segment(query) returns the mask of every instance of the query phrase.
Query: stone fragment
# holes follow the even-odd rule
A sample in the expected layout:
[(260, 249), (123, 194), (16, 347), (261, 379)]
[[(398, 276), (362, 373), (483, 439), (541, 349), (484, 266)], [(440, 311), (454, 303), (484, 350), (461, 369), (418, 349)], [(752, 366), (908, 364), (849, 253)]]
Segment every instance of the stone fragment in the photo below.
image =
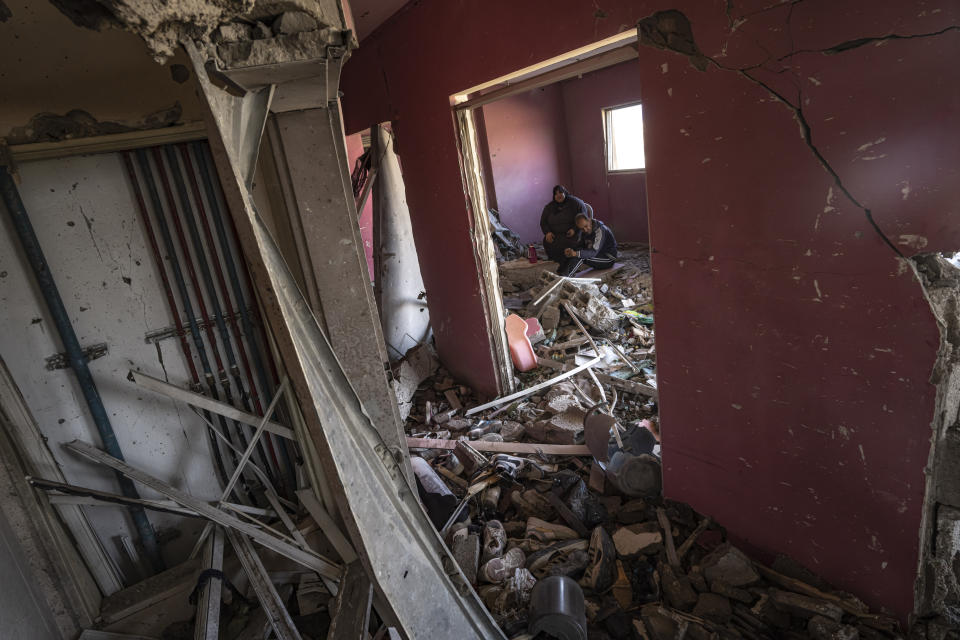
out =
[(613, 533), (613, 540), (619, 557), (633, 558), (643, 554), (655, 554), (662, 548), (663, 537), (656, 523), (643, 523), (620, 527)]
[(717, 594), (711, 593), (700, 593), (693, 611), (693, 615), (720, 624), (724, 624), (732, 617), (732, 610), (731, 605), (728, 599)]
[(500, 433), (503, 438), (504, 442), (516, 442), (523, 438), (525, 434), (525, 427), (522, 423), (513, 421), (504, 421)]
[(668, 602), (672, 607), (684, 611), (689, 611), (697, 604), (698, 596), (685, 575), (677, 572), (666, 562), (660, 564), (661, 586)]
[(451, 552), (464, 574), (467, 580), (472, 584), (477, 584), (477, 579), (478, 567), (480, 556), (480, 536), (473, 534), (465, 534), (466, 529), (461, 529), (457, 534), (464, 533), (454, 537)]
[(617, 521), (623, 524), (631, 524), (644, 522), (650, 519), (647, 513), (647, 507), (646, 502), (642, 499), (633, 499), (623, 504), (617, 512)]
[(252, 29), (248, 24), (235, 22), (220, 25), (212, 37), (213, 41), (219, 43), (240, 42), (250, 40), (252, 36)]
[(273, 33), (269, 26), (263, 23), (258, 21), (253, 27), (252, 37), (255, 39), (268, 39), (273, 37)]
[(582, 438), (583, 428), (583, 419), (585, 412), (581, 409), (574, 408), (546, 419), (527, 424), (526, 435), (535, 442), (550, 444), (575, 444)]
[(786, 591), (771, 589), (770, 594), (771, 600), (780, 608), (798, 617), (809, 618), (815, 616), (821, 616), (839, 622), (844, 612), (837, 605), (821, 600)]
[(315, 18), (304, 12), (298, 11), (289, 11), (282, 14), (275, 19), (272, 25), (272, 31), (277, 34), (282, 34), (287, 35), (317, 30), (319, 28), (319, 24)]
[[(646, 634), (651, 640), (675, 640), (678, 635), (677, 623), (672, 619), (659, 613), (659, 605), (655, 603), (642, 606), (641, 613), (641, 619), (645, 628)], [(644, 636), (638, 634), (640, 638)]]
[(807, 627), (807, 631), (811, 638), (815, 640), (858, 640), (860, 636), (859, 631), (854, 627), (849, 625), (845, 625), (823, 616), (815, 616), (809, 619)]
[(545, 333), (551, 332), (558, 327), (560, 317), (560, 309), (556, 306), (552, 305), (544, 309), (540, 319), (541, 325)]
[(702, 559), (701, 565), (706, 579), (710, 584), (716, 580), (722, 580), (731, 586), (738, 587), (752, 584), (758, 581), (759, 577), (750, 560), (743, 552), (729, 544), (722, 544)]
[(747, 590), (737, 588), (722, 580), (714, 580), (710, 585), (710, 590), (715, 593), (721, 595), (730, 599), (738, 601), (748, 605), (752, 604), (756, 598)]

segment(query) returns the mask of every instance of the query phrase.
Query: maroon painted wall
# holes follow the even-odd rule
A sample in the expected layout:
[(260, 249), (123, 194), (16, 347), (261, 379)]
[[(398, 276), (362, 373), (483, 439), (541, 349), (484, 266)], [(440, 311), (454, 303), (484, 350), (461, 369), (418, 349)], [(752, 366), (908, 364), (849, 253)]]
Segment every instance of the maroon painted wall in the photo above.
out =
[(938, 330), (917, 283), (857, 206), (849, 201), (806, 143), (798, 114), (736, 69), (765, 64), (751, 73), (801, 107), (815, 146), (898, 249), (906, 253), (960, 249), (960, 128), (960, 92), (954, 62), (960, 54), (960, 32), (871, 43), (828, 56), (818, 51), (862, 38), (933, 33), (960, 22), (957, 4), (943, 0), (926, 3), (922, 11), (911, 3), (846, 2), (841, 12), (828, 3), (694, 2), (607, 1), (599, 18), (595, 3), (575, 0), (487, 3), (450, 0), (425, 0), (409, 4), (367, 40), (346, 66), (342, 84), (348, 132), (391, 119), (403, 148), (406, 184), (437, 344), (445, 364), (461, 379), (489, 391), (493, 378), (448, 97), (455, 92), (607, 36), (668, 5), (688, 14), (698, 47), (725, 67), (696, 71), (683, 56), (642, 46), (639, 64), (647, 120), (646, 149), (666, 493), (716, 517), (744, 545), (754, 550), (789, 553), (840, 586), (904, 616), (910, 610), (934, 391), (928, 380), (938, 347)]
[(486, 105), (482, 108), (496, 197), (502, 222), (516, 232), (524, 243), (538, 243), (542, 241), (539, 219), (544, 206), (550, 201), (554, 184), (571, 184), (571, 165), (562, 93), (559, 85), (549, 85)]
[(572, 183), (573, 192), (593, 206), (596, 217), (610, 225), (618, 240), (647, 243), (648, 239), (646, 177), (642, 172), (607, 174), (605, 164), (603, 108), (641, 101), (641, 68), (636, 62), (626, 62), (561, 83), (573, 174)]

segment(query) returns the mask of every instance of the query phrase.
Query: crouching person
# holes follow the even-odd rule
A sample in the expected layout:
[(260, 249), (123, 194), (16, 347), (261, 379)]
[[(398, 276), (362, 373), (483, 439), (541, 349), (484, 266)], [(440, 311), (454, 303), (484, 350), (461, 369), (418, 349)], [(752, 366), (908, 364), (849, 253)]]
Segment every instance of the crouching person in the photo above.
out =
[(617, 244), (614, 236), (610, 228), (600, 221), (589, 217), (583, 214), (577, 214), (575, 223), (580, 232), (580, 242), (578, 248), (567, 248), (564, 252), (565, 258), (558, 269), (558, 274), (564, 276), (571, 276), (586, 266), (599, 270), (609, 268), (613, 266), (617, 257)]

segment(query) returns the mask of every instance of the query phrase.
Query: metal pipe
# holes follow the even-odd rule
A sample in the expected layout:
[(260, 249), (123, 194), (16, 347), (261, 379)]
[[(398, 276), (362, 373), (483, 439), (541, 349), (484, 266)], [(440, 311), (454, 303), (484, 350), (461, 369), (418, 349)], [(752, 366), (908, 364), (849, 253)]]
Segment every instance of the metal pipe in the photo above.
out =
[[(122, 451), (93, 378), (50, 269), (12, 176), (4, 165), (0, 170), (0, 193), (58, 331), (89, 410), (107, 453), (116, 458), (123, 460)], [(165, 567), (153, 528), (143, 508), (134, 506), (129, 509), (140, 539), (155, 572), (163, 571)], [(132, 480), (118, 474), (118, 481), (123, 494), (131, 498), (140, 498)]]
[[(205, 321), (209, 319), (203, 299), (204, 294), (194, 268), (194, 260), (189, 257), (189, 252), (180, 222), (180, 215), (184, 219), (194, 249), (196, 265), (198, 266), (212, 310), (212, 315), (221, 339), (228, 364), (232, 369), (237, 369), (236, 360), (224, 320), (222, 311), (207, 259), (207, 252), (200, 237), (192, 208), (174, 148), (169, 145), (163, 148), (176, 191), (180, 202), (179, 217), (175, 209), (171, 211), (188, 268), (191, 275), (201, 312)], [(227, 404), (235, 406), (230, 383), (216, 344), (216, 340), (212, 326), (207, 326), (206, 330), (218, 363), (220, 380)], [(256, 451), (258, 460), (263, 467), (270, 471), (263, 444), (259, 442)], [(244, 408), (249, 411), (249, 404), (245, 398), (242, 382), (238, 380), (240, 396), (244, 399)], [(238, 424), (237, 430), (245, 447), (247, 438), (244, 428)], [(164, 183), (164, 188), (168, 187), (164, 171), (160, 170)], [(159, 164), (160, 149), (154, 149)]]
[[(235, 314), (230, 314), (229, 318), (237, 344), (237, 348), (244, 366), (250, 391), (247, 393), (231, 340), (231, 335), (227, 328), (219, 302), (217, 291), (209, 277), (210, 272), (204, 259), (202, 262), (214, 308), (214, 315), (225, 346), (227, 358), (235, 384), (240, 391), (241, 402), (246, 411), (251, 412), (251, 398), (258, 414), (262, 416), (263, 412), (251, 373), (246, 351)], [(216, 247), (192, 162), (187, 151), (186, 145), (180, 145), (180, 154), (193, 194), (196, 205), (196, 217), (200, 219), (208, 249), (206, 253), (214, 267), (220, 291), (227, 309), (231, 309), (231, 299), (224, 276), (222, 262), (217, 259)], [(272, 441), (268, 437), (264, 439), (275, 469), (280, 473), (280, 467)], [(195, 246), (201, 246), (194, 221), (188, 219)], [(175, 158), (173, 147), (168, 145), (168, 158), (173, 162)]]
[[(199, 392), (201, 388), (200, 377), (193, 359), (193, 354), (177, 309), (177, 305), (157, 241), (155, 232), (149, 216), (138, 177), (128, 150), (121, 153), (126, 168), (146, 231), (146, 235), (161, 279), (162, 286), (175, 326), (183, 354), (187, 363), (191, 378), (191, 387), (193, 391)], [(209, 431), (205, 429), (215, 464), (215, 470), (222, 487), (226, 483), (227, 475), (218, 441)]]
[[(196, 321), (189, 295), (183, 275), (176, 257), (176, 252), (170, 232), (163, 215), (163, 209), (153, 176), (146, 150), (138, 149), (135, 153), (146, 185), (149, 198), (157, 218), (157, 222), (175, 281), (187, 318), (191, 336), (201, 363), (208, 391), (213, 397), (217, 397), (209, 361), (200, 331)], [(226, 421), (218, 416), (219, 421), (224, 432), (228, 433)], [(252, 500), (252, 492), (244, 485), (248, 497)], [(236, 465), (236, 454), (231, 454), (232, 462)], [(178, 315), (178, 310), (174, 309), (174, 316)], [(236, 500), (239, 501), (239, 493)]]
[[(191, 146), (197, 161), (207, 197), (224, 261), (234, 294), (244, 332), (251, 341), (251, 354), (261, 388), (265, 395), (272, 396), (279, 381), (275, 368), (272, 369), (274, 384), (270, 383), (271, 377), (267, 370), (264, 360), (273, 368), (273, 359), (268, 355), (264, 358), (256, 339), (256, 332), (247, 310), (248, 306), (226, 229), (225, 218), (215, 187), (215, 171), (212, 159), (207, 155), (209, 151), (206, 145), (192, 142)], [(290, 457), (286, 442), (273, 440), (278, 443), (283, 465), (288, 478), (288, 486), (297, 487), (294, 472), (295, 468)], [(262, 348), (267, 349), (267, 338), (260, 326)], [(281, 421), (290, 424), (284, 411), (280, 411)], [(252, 292), (246, 270), (242, 268), (248, 286)], [(234, 238), (237, 231), (233, 228)]]

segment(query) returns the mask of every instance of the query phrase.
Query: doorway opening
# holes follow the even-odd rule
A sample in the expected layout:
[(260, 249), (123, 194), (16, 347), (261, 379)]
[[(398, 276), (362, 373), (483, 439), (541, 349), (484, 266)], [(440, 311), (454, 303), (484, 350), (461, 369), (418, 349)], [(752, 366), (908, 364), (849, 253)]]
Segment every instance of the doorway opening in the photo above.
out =
[(646, 161), (643, 146), (643, 112), (635, 29), (451, 95), (475, 254), (481, 280), (492, 353), (502, 394), (529, 387), (594, 360), (583, 380), (588, 404), (602, 404), (623, 425), (642, 422), (659, 438), (656, 420), (656, 374), (646, 189)]

